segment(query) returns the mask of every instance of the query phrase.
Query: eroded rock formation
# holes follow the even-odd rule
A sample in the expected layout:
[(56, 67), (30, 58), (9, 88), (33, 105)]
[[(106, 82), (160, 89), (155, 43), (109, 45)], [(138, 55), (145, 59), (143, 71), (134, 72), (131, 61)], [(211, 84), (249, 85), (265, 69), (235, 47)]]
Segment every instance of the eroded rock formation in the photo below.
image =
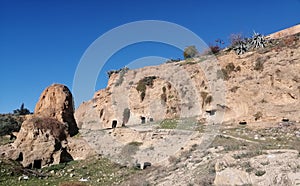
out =
[[(73, 139), (71, 137), (78, 133), (78, 128), (73, 115), (74, 114), (73, 99), (72, 94), (66, 86), (58, 84), (54, 84), (46, 88), (41, 95), (35, 109), (35, 113), (27, 118), (22, 124), (21, 128), (17, 135), (17, 138), (14, 143), (7, 146), (3, 155), (21, 162), (24, 167), (33, 168), (40, 168), (44, 166), (70, 161), (74, 159), (81, 159), (86, 157), (84, 156), (93, 151), (89, 147), (83, 140)], [(71, 146), (69, 145), (69, 141), (71, 141)], [(80, 149), (76, 148), (80, 146)]]
[(72, 136), (76, 135), (78, 132), (78, 128), (76, 122), (74, 118), (74, 107), (73, 98), (71, 93), (69, 89), (65, 85), (57, 84), (53, 84), (45, 89), (41, 95), (39, 100), (35, 107), (34, 114), (39, 117), (49, 118), (55, 118), (59, 121), (66, 124), (67, 125), (68, 133), (71, 137)]

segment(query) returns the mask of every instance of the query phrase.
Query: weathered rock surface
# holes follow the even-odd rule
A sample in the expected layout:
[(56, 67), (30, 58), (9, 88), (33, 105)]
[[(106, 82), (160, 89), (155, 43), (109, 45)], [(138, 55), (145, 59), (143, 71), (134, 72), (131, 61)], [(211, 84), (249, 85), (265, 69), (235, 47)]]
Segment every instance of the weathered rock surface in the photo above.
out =
[(69, 161), (73, 159), (68, 153), (66, 148), (67, 142), (67, 135), (66, 126), (62, 123), (52, 118), (42, 118), (34, 117), (23, 122), (21, 129), (18, 134), (16, 140), (13, 144), (15, 151), (13, 154), (17, 160), (21, 162), (24, 167), (29, 167), (40, 168), (45, 165), (57, 164), (57, 163)]
[[(280, 186), (289, 185), (298, 185), (300, 182), (299, 178), (300, 176), (299, 168), (300, 166), (300, 161), (298, 155), (298, 151), (294, 150), (270, 150), (266, 151), (264, 155), (257, 156), (247, 159), (237, 159), (234, 164), (216, 172), (216, 176), (214, 182), (215, 185), (255, 185), (259, 186), (268, 185), (276, 185)], [(221, 158), (216, 162), (222, 162), (225, 160)]]
[(274, 39), (281, 38), (287, 36), (296, 34), (300, 32), (300, 24), (299, 24), (297, 25), (296, 25), (292, 27), (282, 30), (279, 31), (271, 34), (267, 36)]
[(45, 89), (41, 95), (38, 102), (35, 107), (34, 114), (39, 117), (49, 118), (55, 118), (59, 121), (66, 124), (68, 128), (68, 133), (72, 136), (76, 135), (78, 132), (78, 128), (76, 122), (74, 118), (74, 107), (73, 98), (71, 93), (69, 89), (65, 85), (57, 84), (53, 84)]
[(44, 166), (66, 162), (76, 159), (83, 159), (95, 153), (83, 139), (73, 139), (69, 136), (73, 136), (79, 132), (73, 115), (74, 111), (72, 94), (66, 86), (58, 84), (54, 84), (45, 89), (45, 90), (41, 95), (40, 99), (36, 106), (34, 115), (28, 116), (26, 120), (22, 124), (21, 128), (14, 143), (3, 147), (3, 155), (21, 162), (24, 167), (35, 168), (40, 168)]
[[(300, 120), (300, 91), (299, 86), (300, 78), (299, 74), (300, 64), (299, 34), (289, 38), (283, 38), (277, 46), (271, 46), (237, 56), (233, 51), (225, 54), (219, 55), (215, 58), (203, 57), (172, 63), (138, 69), (130, 70), (123, 73), (115, 73), (111, 75), (107, 88), (96, 92), (93, 99), (80, 105), (74, 114), (81, 128), (90, 129), (99, 129), (111, 127), (112, 120), (118, 120), (118, 126), (122, 126), (124, 109), (130, 109), (130, 116), (127, 125), (140, 124), (143, 116), (147, 122), (152, 118), (155, 122), (167, 118), (196, 116), (207, 121), (212, 118), (207, 112), (214, 111), (218, 114), (225, 112), (223, 122), (238, 124), (241, 120), (249, 124), (281, 121), (282, 117), (295, 121)], [(150, 85), (142, 86), (143, 78), (156, 77)], [(212, 70), (218, 60), (220, 70)]]

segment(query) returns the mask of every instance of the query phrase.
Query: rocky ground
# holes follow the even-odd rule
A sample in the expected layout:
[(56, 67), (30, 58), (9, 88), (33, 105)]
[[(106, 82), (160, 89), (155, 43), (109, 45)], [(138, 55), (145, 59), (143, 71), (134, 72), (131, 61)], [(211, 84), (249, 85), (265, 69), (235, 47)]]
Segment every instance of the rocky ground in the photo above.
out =
[[(87, 141), (92, 145), (107, 144), (106, 153), (84, 160), (74, 161), (41, 169), (31, 170), (23, 169), (13, 161), (1, 160), (1, 176), (0, 185), (63, 185), (63, 183), (79, 183), (83, 185), (182, 185), (300, 185), (300, 123), (294, 121), (273, 123), (271, 128), (252, 129), (251, 124), (243, 125), (235, 125), (219, 126), (212, 132), (216, 134), (205, 151), (202, 141), (209, 127), (199, 123), (193, 126), (195, 130), (191, 133), (185, 133), (178, 126), (180, 122), (174, 120), (166, 125), (156, 124), (148, 125), (141, 125), (130, 128), (124, 128), (103, 130), (94, 141)], [(162, 159), (143, 170), (134, 167), (138, 164), (159, 158), (166, 138), (170, 146), (178, 144), (178, 149), (169, 152), (168, 157)], [(116, 143), (107, 143), (110, 141), (120, 139), (129, 129), (137, 132), (121, 146)], [(161, 140), (156, 139), (151, 143), (141, 142), (139, 137), (145, 135), (145, 129), (150, 136), (157, 136)], [(81, 130), (77, 138), (82, 137), (87, 140), (86, 136), (94, 136), (95, 131), (87, 131)], [(139, 159), (146, 152), (150, 152), (148, 159)], [(192, 132), (190, 127), (186, 132)], [(113, 163), (105, 157), (110, 157)], [(185, 134), (188, 138), (182, 138)], [(139, 162), (133, 160), (141, 160)]]
[(282, 123), (273, 124), (273, 127), (264, 129), (254, 130), (247, 126), (233, 126), (221, 127), (219, 132), (209, 146), (207, 150), (203, 150), (200, 143), (194, 143), (189, 149), (182, 149), (178, 156), (170, 156), (168, 160), (169, 164), (166, 166), (160, 166), (141, 172), (138, 176), (134, 175), (129, 181), (124, 183), (124, 185), (141, 185), (145, 184), (154, 185), (300, 185), (300, 148), (299, 123), (294, 123), (288, 126), (283, 126)]

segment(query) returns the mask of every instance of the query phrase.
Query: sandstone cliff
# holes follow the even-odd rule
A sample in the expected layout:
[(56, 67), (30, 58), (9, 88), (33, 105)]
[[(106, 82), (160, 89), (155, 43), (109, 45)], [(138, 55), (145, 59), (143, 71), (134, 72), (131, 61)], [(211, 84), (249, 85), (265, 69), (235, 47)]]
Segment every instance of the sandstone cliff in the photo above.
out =
[(126, 125), (139, 124), (145, 120), (145, 122), (162, 120), (166, 118), (187, 117), (195, 116), (199, 119), (208, 120), (214, 112), (223, 112), (221, 122), (236, 124), (243, 120), (249, 123), (259, 123), (263, 124), (272, 121), (279, 121), (285, 117), (294, 120), (300, 120), (300, 91), (299, 86), (300, 78), (299, 74), (300, 68), (299, 33), (279, 40), (272, 40), (272, 44), (264, 48), (249, 52), (239, 56), (232, 52), (223, 52), (215, 57), (207, 56), (171, 63), (118, 72), (111, 74), (107, 88), (96, 92), (93, 99), (80, 105), (75, 114), (79, 127), (89, 129), (99, 129), (112, 127), (112, 120), (118, 121), (117, 127), (124, 124), (125, 110), (130, 110), (130, 116)]

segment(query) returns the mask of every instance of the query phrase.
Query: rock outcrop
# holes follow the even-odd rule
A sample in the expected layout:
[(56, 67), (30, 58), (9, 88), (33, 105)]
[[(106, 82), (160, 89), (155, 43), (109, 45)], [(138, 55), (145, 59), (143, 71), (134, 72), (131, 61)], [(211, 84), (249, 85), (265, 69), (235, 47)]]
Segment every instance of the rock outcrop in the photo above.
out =
[(43, 118), (33, 117), (23, 122), (21, 129), (18, 134), (16, 140), (13, 145), (16, 149), (14, 153), (15, 159), (21, 162), (24, 167), (35, 168), (40, 168), (46, 165), (56, 164), (73, 160), (72, 156), (67, 152), (67, 129), (65, 125), (55, 119), (51, 118)]
[[(66, 86), (58, 84), (54, 84), (45, 89), (45, 90), (41, 95), (40, 99), (36, 106), (34, 114), (30, 116), (23, 122), (20, 130), (14, 143), (8, 146), (4, 155), (20, 162), (24, 167), (33, 168), (40, 168), (44, 166), (66, 162), (76, 159), (81, 159), (86, 157), (91, 150), (84, 140), (73, 139), (69, 137), (78, 133), (78, 129), (73, 114), (74, 114), (73, 99), (72, 94)], [(68, 141), (72, 142), (70, 147)], [(80, 141), (80, 145), (75, 144)], [(79, 151), (85, 155), (80, 155)], [(76, 148), (80, 146), (80, 148)]]
[(45, 89), (41, 95), (39, 100), (35, 107), (34, 114), (40, 117), (48, 118), (55, 118), (59, 121), (66, 124), (68, 128), (68, 133), (71, 137), (72, 136), (76, 135), (78, 132), (78, 128), (76, 122), (74, 118), (74, 107), (73, 98), (71, 93), (69, 89), (65, 85), (57, 84), (53, 84)]
[[(90, 129), (99, 129), (112, 127), (112, 121), (116, 119), (120, 127), (123, 123), (123, 114), (125, 109), (130, 110), (130, 116), (127, 125), (142, 124), (142, 117), (147, 122), (151, 120), (158, 121), (166, 118), (187, 117), (195, 116), (207, 121), (213, 118), (217, 113), (224, 112), (223, 122), (237, 124), (241, 121), (248, 123), (279, 121), (285, 117), (295, 121), (300, 120), (300, 93), (299, 85), (300, 79), (299, 75), (300, 63), (299, 40), (300, 34), (271, 41), (274, 43), (264, 48), (237, 56), (234, 52), (224, 52), (216, 58), (204, 56), (197, 58), (171, 63), (131, 70), (121, 73), (111, 73), (107, 88), (95, 93), (93, 99), (80, 105), (74, 114), (81, 128)], [(212, 70), (217, 66), (218, 70)], [(144, 81), (148, 79), (153, 82)], [(223, 95), (224, 99), (220, 99)]]

